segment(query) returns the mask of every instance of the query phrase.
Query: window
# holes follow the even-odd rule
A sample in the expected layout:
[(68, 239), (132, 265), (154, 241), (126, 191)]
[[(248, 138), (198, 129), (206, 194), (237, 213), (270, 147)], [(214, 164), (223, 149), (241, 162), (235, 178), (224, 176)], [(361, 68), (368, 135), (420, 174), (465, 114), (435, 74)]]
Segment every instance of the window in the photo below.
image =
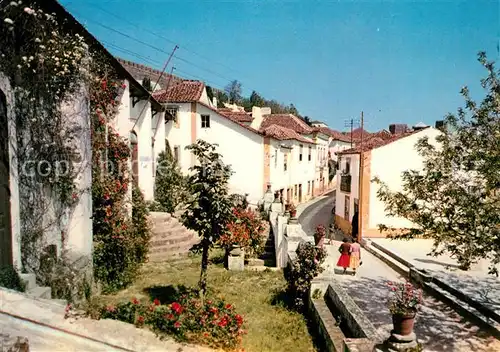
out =
[(274, 162), (274, 167), (277, 168), (278, 156), (278, 151), (279, 150), (275, 149), (275, 153), (274, 158), (275, 159)]
[(297, 197), (297, 190), (298, 188), (296, 184), (294, 187), (294, 197)]
[(350, 174), (350, 170), (351, 158), (346, 158), (345, 170), (343, 171), (347, 174)]
[(354, 213), (360, 212), (359, 211), (359, 200), (355, 198), (354, 201)]
[(179, 160), (180, 154), (179, 156), (180, 148), (179, 146), (174, 146), (174, 153), (173, 157), (175, 162), (178, 164), (179, 164)]
[(311, 181), (308, 181), (307, 186), (307, 193), (309, 196), (310, 192), (310, 185)]
[(310, 145), (308, 148), (308, 161), (311, 161), (312, 157), (312, 149)]
[(201, 115), (201, 128), (210, 128), (210, 116), (208, 115)]
[(345, 197), (344, 210), (344, 217), (345, 219), (350, 221), (349, 215), (350, 201), (350, 197), (346, 195)]
[(303, 150), (303, 146), (304, 145), (300, 144), (299, 159), (299, 161), (302, 161)]
[(287, 169), (287, 162), (288, 156), (286, 153), (284, 156), (284, 170), (286, 173)]
[(175, 124), (177, 128), (179, 124), (178, 121), (178, 108), (176, 107), (168, 107), (166, 110), (169, 114), (173, 116), (174, 120), (174, 124)]

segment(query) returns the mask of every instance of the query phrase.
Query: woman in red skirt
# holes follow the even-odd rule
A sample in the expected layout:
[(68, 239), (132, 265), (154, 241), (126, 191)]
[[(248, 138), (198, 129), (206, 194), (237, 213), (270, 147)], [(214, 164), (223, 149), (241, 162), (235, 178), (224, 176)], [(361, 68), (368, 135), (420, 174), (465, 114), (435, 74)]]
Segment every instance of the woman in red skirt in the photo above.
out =
[(337, 263), (337, 266), (342, 267), (344, 268), (343, 274), (345, 274), (347, 269), (350, 265), (350, 254), (349, 256), (350, 250), (350, 244), (347, 239), (348, 238), (343, 238), (343, 242), (339, 248), (339, 253), (340, 251), (341, 255)]

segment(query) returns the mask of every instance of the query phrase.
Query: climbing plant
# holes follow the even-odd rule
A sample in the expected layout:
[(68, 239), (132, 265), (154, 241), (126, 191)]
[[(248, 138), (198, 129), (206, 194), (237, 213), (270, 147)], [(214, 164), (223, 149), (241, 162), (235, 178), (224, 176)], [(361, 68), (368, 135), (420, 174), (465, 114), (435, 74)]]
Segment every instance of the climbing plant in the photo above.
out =
[(10, 81), (12, 102), (11, 125), (16, 127), (16, 133), (11, 138), (10, 148), (13, 152), (12, 166), (17, 166), (19, 189), (22, 266), (24, 270), (41, 274), (40, 260), (43, 255), (42, 250), (50, 242), (66, 246), (68, 223), (80, 195), (84, 190), (78, 189), (75, 180), (84, 166), (85, 156), (76, 148), (77, 136), (85, 133), (78, 120), (79, 112), (73, 109), (85, 101), (84, 83), (88, 80), (88, 47), (81, 36), (64, 29), (65, 22), (37, 7), (35, 1), (12, 1), (0, 7), (0, 72)]

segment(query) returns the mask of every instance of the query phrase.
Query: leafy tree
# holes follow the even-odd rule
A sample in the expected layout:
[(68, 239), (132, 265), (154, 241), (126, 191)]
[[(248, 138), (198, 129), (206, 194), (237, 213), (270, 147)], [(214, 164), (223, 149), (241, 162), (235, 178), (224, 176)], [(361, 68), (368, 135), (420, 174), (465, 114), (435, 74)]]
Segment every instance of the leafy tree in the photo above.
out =
[(236, 103), (241, 100), (242, 87), (241, 82), (237, 81), (238, 80), (233, 80), (225, 87), (225, 91), (231, 103)]
[(218, 108), (223, 108), (224, 107), (224, 103), (227, 103), (229, 99), (227, 95), (224, 92), (217, 90), (215, 94), (218, 104), (217, 102), (218, 107), (217, 105)]
[(309, 126), (313, 126), (312, 125), (310, 118), (308, 116), (304, 116), (303, 119), (305, 123)]
[(258, 95), (260, 94), (255, 91), (252, 91), (252, 92), (249, 99), (250, 101), (251, 106), (256, 106), (261, 107), (265, 106), (265, 101), (262, 96)]
[(290, 106), (288, 108), (289, 113), (290, 113), (294, 115), (299, 116), (299, 113), (297, 109), (294, 105), (295, 104), (290, 104)]
[(233, 203), (228, 190), (228, 181), (232, 174), (230, 166), (224, 165), (220, 154), (216, 152), (216, 144), (211, 144), (202, 140), (198, 140), (197, 142), (187, 147), (195, 156), (198, 161), (196, 165), (191, 168), (192, 173), (188, 180), (192, 197), (187, 210), (182, 216), (183, 224), (188, 228), (197, 232), (201, 238), (201, 243), (194, 249), (202, 252), (202, 257), (200, 278), (199, 285), (201, 298), (203, 299), (206, 293), (207, 280), (207, 272), (209, 251), (222, 235), (227, 234), (227, 225), (233, 220), (233, 212), (232, 214)]
[(161, 205), (161, 210), (166, 212), (173, 213), (179, 205), (187, 201), (189, 195), (186, 180), (175, 160), (174, 161), (171, 153), (164, 151), (158, 156), (158, 163), (156, 171), (155, 190), (155, 201)]
[(488, 71), (487, 77), (481, 81), (483, 87), (488, 93), (479, 105), (471, 99), (468, 89), (464, 87), (461, 92), (465, 100), (465, 108), (459, 108), (456, 115), (451, 114), (446, 117), (444, 132), (438, 139), (439, 143), (437, 147), (424, 138), (417, 143), (417, 148), (424, 160), (423, 170), (419, 171), (411, 170), (402, 174), (403, 188), (400, 192), (391, 191), (388, 186), (378, 179), (373, 180), (381, 185), (377, 196), (384, 202), (389, 215), (406, 218), (413, 223), (415, 227), (398, 231), (381, 224), (379, 228), (389, 230), (394, 238), (412, 239), (419, 235), (433, 240), (434, 245), (430, 254), (437, 256), (446, 251), (456, 258), (462, 269), (467, 270), (474, 263), (483, 258), (491, 260), (490, 273), (498, 275), (495, 265), (500, 262), (500, 120), (500, 85), (498, 74), (492, 62), (488, 62), (484, 53), (479, 53), (479, 61)]
[(207, 95), (210, 101), (212, 101), (214, 96), (214, 94), (212, 88), (210, 86), (206, 86)]

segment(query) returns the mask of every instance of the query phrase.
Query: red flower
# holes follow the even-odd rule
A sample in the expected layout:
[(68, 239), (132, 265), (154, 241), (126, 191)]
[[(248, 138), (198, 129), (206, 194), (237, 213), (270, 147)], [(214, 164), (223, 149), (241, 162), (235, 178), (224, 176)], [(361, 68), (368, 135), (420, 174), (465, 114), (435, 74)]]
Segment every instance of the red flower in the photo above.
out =
[(181, 323), (178, 321), (174, 323), (174, 327), (178, 329), (179, 328), (181, 327)]
[(79, 196), (75, 193), (73, 193), (72, 196), (73, 200), (77, 199), (78, 197)]
[(105, 90), (107, 89), (107, 81), (105, 80), (104, 79), (101, 83), (102, 89)]
[(124, 89), (127, 87), (125, 83), (124, 84), (123, 83), (121, 87)]
[(183, 310), (183, 308), (179, 303), (175, 302), (171, 305), (172, 310), (178, 314), (181, 314)]
[(132, 300), (132, 303), (136, 305), (140, 304), (139, 300), (138, 299), (134, 297)]
[(203, 335), (206, 337), (209, 337), (209, 335), (206, 331)]
[(143, 316), (139, 316), (137, 320), (138, 325), (139, 324), (143, 324), (145, 320)]
[(232, 309), (232, 305), (230, 304), (226, 304), (225, 308), (228, 309)]
[(239, 327), (243, 324), (243, 320), (242, 315), (241, 317), (238, 313), (235, 317), (235, 318), (237, 322), (238, 327)]
[(164, 316), (166, 319), (170, 320), (174, 320), (175, 318), (173, 314), (168, 314)]
[(225, 317), (221, 319), (218, 324), (219, 327), (224, 327), (226, 326), (228, 322), (226, 318)]
[(154, 299), (153, 304), (157, 306), (160, 305), (160, 301), (158, 299)]
[(106, 311), (111, 312), (115, 312), (116, 308), (112, 305), (108, 305), (106, 308)]
[(215, 307), (211, 307), (210, 306), (209, 311), (213, 313), (217, 313), (218, 311), (219, 310)]

